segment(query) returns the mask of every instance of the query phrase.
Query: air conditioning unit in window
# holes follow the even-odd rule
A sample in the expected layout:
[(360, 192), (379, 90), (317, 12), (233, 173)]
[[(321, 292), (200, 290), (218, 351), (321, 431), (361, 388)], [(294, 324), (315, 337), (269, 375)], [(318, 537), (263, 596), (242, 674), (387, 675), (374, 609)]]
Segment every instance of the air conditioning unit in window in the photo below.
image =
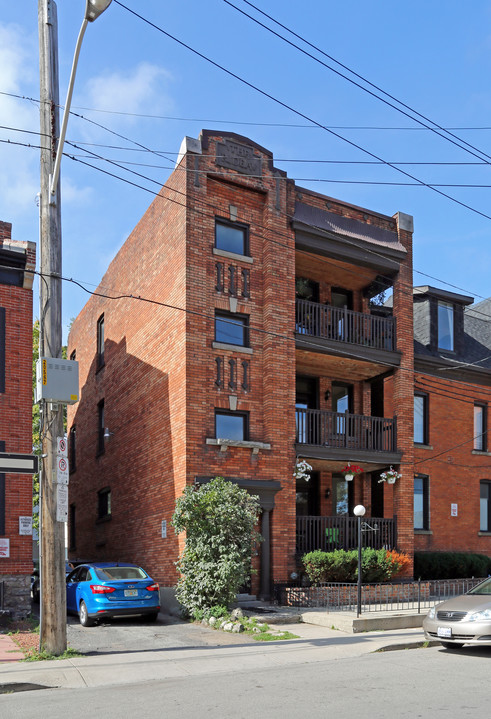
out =
[(78, 402), (79, 398), (79, 370), (77, 361), (54, 358), (38, 358), (36, 365), (36, 377), (35, 402), (38, 403), (43, 400), (54, 403), (71, 404)]

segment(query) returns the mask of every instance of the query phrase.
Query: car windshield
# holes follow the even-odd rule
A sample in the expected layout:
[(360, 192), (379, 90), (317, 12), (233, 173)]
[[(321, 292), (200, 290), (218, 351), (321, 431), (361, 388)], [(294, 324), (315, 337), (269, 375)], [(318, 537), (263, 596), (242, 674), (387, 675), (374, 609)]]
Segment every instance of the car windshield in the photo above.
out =
[(96, 570), (100, 579), (105, 580), (140, 580), (148, 577), (144, 570), (138, 567), (112, 566), (110, 567), (97, 567)]
[(491, 595), (491, 578), (488, 578), (478, 585), (469, 591), (468, 594), (481, 595)]

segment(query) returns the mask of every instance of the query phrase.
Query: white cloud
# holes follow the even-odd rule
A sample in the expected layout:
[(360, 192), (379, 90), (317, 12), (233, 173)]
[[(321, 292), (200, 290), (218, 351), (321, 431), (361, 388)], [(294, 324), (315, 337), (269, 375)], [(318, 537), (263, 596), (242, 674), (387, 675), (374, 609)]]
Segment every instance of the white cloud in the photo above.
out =
[[(82, 103), (85, 107), (116, 112), (148, 114), (161, 114), (173, 107), (173, 102), (164, 87), (172, 80), (171, 74), (163, 68), (146, 62), (142, 62), (127, 73), (117, 72), (106, 73), (88, 80)], [(113, 115), (109, 124), (113, 127), (117, 124), (131, 125), (139, 120), (128, 115)], [(97, 114), (96, 119), (103, 123), (102, 116)]]

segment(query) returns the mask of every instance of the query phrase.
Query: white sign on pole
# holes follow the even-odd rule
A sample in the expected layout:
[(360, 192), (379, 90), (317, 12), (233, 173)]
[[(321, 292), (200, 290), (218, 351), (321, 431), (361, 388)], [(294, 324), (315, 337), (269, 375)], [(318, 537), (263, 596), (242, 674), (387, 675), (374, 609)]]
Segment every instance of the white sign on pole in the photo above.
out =
[(0, 538), (0, 558), (8, 558), (10, 555), (10, 540), (6, 538)]
[(56, 450), (57, 455), (61, 456), (66, 458), (68, 456), (68, 452), (67, 441), (65, 437), (57, 437), (57, 452)]
[(67, 458), (57, 456), (56, 461), (56, 483), (67, 485), (69, 481), (69, 467)]
[(167, 536), (167, 522), (166, 520), (162, 520), (161, 525), (161, 536), (162, 538), (166, 538)]
[(62, 522), (68, 522), (68, 486), (65, 484), (57, 484), (57, 521)]
[(32, 516), (19, 516), (19, 535), (32, 535)]

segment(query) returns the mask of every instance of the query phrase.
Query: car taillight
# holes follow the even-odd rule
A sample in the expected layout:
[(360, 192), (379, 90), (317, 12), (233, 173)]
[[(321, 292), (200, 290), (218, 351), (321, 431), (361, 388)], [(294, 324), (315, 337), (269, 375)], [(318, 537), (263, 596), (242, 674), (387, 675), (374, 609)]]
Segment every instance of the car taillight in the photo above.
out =
[(159, 591), (159, 585), (158, 583), (154, 583), (152, 584), (147, 586), (146, 589), (149, 591)]
[(110, 586), (98, 585), (90, 585), (90, 588), (93, 594), (102, 594), (111, 593), (115, 591), (115, 588)]

